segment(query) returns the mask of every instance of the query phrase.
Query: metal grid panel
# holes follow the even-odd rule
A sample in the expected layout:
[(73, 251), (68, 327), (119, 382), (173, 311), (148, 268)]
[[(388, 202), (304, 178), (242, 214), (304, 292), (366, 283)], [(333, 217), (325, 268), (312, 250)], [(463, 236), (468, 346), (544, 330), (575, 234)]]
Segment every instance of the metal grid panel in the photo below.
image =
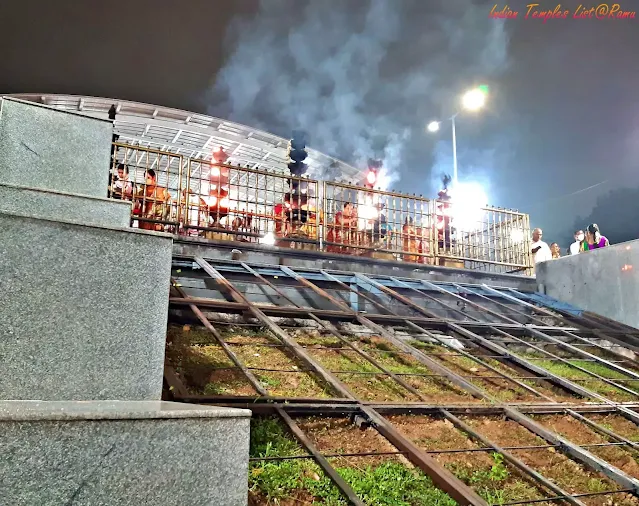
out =
[[(209, 262), (200, 258), (175, 258), (171, 307), (187, 307), (225, 349), (235, 365), (255, 387), (256, 397), (189, 395), (170, 370), (168, 377), (179, 400), (248, 406), (257, 414), (277, 414), (341, 491), (350, 504), (362, 504), (360, 497), (340, 479), (330, 461), (339, 454), (318, 451), (308, 434), (294, 420), (299, 416), (349, 417), (355, 424), (369, 426), (397, 448), (386, 455), (401, 454), (434, 479), (435, 483), (461, 504), (486, 504), (485, 498), (440, 465), (435, 456), (467, 452), (499, 454), (524, 478), (537, 484), (539, 494), (526, 500), (503, 501), (499, 504), (525, 504), (563, 502), (586, 505), (600, 496), (620, 504), (635, 504), (639, 481), (599, 455), (599, 449), (620, 448), (630, 456), (639, 449), (639, 444), (595, 421), (595, 413), (617, 416), (631, 424), (639, 435), (638, 393), (631, 388), (624, 390), (625, 380), (639, 379), (639, 363), (610, 347), (607, 342), (633, 342), (639, 335), (639, 330), (599, 324), (593, 317), (548, 309), (542, 296), (486, 286), (439, 283), (351, 273), (332, 273), (314, 269), (294, 270), (281, 266), (255, 266), (234, 262)], [(281, 371), (277, 374), (314, 374), (334, 392), (332, 399), (275, 398), (256, 376), (271, 369), (245, 365), (240, 348), (256, 342), (227, 342), (217, 328), (230, 322), (216, 319), (221, 313), (241, 313), (248, 317), (243, 324), (265, 327), (274, 340), (260, 345), (280, 348), (293, 354), (303, 367)], [(452, 426), (479, 446), (448, 449), (419, 448), (389, 417), (409, 414), (449, 420)], [(550, 448), (562, 454), (562, 458), (603, 485), (605, 490), (590, 491), (572, 487), (569, 493), (548, 470), (541, 470), (521, 452), (546, 451)], [(537, 441), (524, 446), (503, 444), (484, 433), (483, 425), (473, 425), (475, 419), (497, 416)], [(396, 385), (405, 395), (401, 400), (386, 402), (366, 400), (357, 388), (366, 377), (379, 377)], [(540, 415), (561, 414), (586, 427), (570, 437), (582, 437), (587, 430), (603, 439), (577, 443), (553, 431)], [(454, 386), (469, 395), (463, 403), (434, 402), (416, 378)], [(322, 352), (357, 354), (365, 369), (341, 371), (328, 367)], [(338, 343), (323, 347), (305, 341), (290, 318), (319, 330)], [(388, 356), (400, 357), (404, 363), (418, 364), (430, 372), (413, 373), (399, 372), (388, 360)], [(524, 352), (532, 345), (543, 355), (543, 368)], [(379, 339), (380, 347), (371, 346), (370, 338), (353, 339), (353, 328)], [(512, 402), (500, 396), (500, 392), (520, 388), (519, 398)], [(587, 375), (591, 384), (587, 387), (570, 373), (573, 369)], [(255, 300), (264, 290), (271, 292), (268, 303)], [(464, 370), (457, 360), (466, 360), (475, 365)], [(371, 452), (354, 452), (349, 456), (367, 458)], [(628, 399), (615, 398), (615, 391), (631, 395)], [(347, 380), (350, 374), (362, 378), (359, 382)], [(554, 367), (567, 361), (572, 369)], [(210, 277), (216, 286), (201, 281)]]

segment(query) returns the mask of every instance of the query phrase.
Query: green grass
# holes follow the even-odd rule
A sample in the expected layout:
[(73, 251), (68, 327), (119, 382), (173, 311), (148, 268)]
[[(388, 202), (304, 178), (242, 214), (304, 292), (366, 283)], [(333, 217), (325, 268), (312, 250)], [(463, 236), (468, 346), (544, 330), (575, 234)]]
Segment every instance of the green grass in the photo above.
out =
[[(601, 395), (607, 396), (616, 401), (625, 401), (636, 400), (637, 396), (621, 390), (574, 367), (578, 366), (591, 372), (606, 378), (615, 379), (622, 379), (628, 377), (603, 365), (592, 362), (575, 361), (567, 360), (569, 363), (558, 362), (550, 360), (535, 360), (534, 364), (545, 369), (554, 374), (569, 380), (589, 380), (587, 381), (576, 381), (577, 384)], [(522, 358), (542, 358), (541, 356), (534, 354), (521, 354)]]
[[(396, 462), (387, 462), (377, 466), (363, 468), (337, 467), (337, 472), (348, 482), (363, 501), (372, 506), (452, 506), (456, 504), (448, 495), (433, 486), (432, 481), (427, 477)], [(303, 497), (307, 504), (322, 504), (328, 506), (341, 506), (347, 504), (337, 489), (312, 459), (298, 459), (294, 460), (256, 462), (251, 465), (249, 475), (249, 488), (253, 494), (259, 495), (268, 504), (276, 504), (276, 500), (290, 497)], [(283, 426), (274, 419), (252, 419), (250, 457), (266, 457), (303, 455), (305, 451), (284, 430)]]
[(470, 468), (461, 463), (451, 463), (446, 466), (460, 479), (476, 490), (479, 495), (490, 504), (496, 505), (510, 502), (540, 498), (538, 490), (533, 486), (519, 479), (511, 474), (504, 464), (504, 457), (498, 453), (492, 453), (493, 464), (490, 468), (476, 469)]

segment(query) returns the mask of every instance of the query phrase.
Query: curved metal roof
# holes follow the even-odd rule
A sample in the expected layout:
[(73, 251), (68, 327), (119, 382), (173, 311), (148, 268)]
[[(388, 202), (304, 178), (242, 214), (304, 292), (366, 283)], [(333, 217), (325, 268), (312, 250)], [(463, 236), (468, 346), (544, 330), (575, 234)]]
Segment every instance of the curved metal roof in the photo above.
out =
[[(111, 106), (116, 105), (115, 133), (119, 134), (121, 142), (170, 152), (197, 159), (210, 160), (213, 151), (221, 145), (230, 156), (229, 163), (279, 173), (289, 173), (286, 164), (288, 140), (254, 128), (215, 117), (171, 108), (124, 100), (72, 95), (46, 94), (12, 94), (7, 96), (40, 103), (63, 110), (80, 111), (85, 114), (106, 119)], [(309, 178), (328, 178), (338, 181), (356, 181), (364, 175), (363, 171), (313, 149), (307, 149), (309, 156), (306, 161), (309, 166)]]

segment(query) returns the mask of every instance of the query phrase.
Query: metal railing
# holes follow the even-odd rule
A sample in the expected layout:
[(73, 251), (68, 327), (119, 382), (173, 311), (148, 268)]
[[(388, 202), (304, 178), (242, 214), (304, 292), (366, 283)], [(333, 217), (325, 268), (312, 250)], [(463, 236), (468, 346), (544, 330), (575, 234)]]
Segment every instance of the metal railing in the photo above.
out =
[(357, 186), (338, 183), (325, 182), (323, 195), (324, 213), (325, 218), (323, 239), (327, 251), (331, 252), (400, 260), (416, 263), (433, 264), (435, 259), (433, 243), (432, 222), (432, 202), (425, 198), (377, 190), (370, 190)]
[(178, 235), (220, 240), (273, 244), (278, 246), (305, 249), (431, 265), (440, 265), (496, 272), (521, 272), (532, 275), (532, 256), (530, 252), (530, 228), (528, 215), (514, 211), (494, 208), (465, 209), (464, 203), (451, 203), (387, 191), (374, 190), (350, 184), (320, 181), (226, 164), (213, 164), (209, 161), (187, 158), (174, 153), (114, 142), (109, 197), (132, 201), (132, 226), (149, 230), (164, 231)]
[(108, 197), (132, 202), (132, 226), (142, 229), (178, 233), (181, 221), (180, 209), (182, 206), (182, 194), (181, 189), (184, 178), (185, 161), (181, 155), (142, 147), (114, 143), (114, 150), (111, 162), (112, 166), (108, 191)]
[[(531, 275), (532, 257), (530, 251), (530, 228), (528, 215), (515, 211), (490, 207), (475, 209), (466, 209), (464, 203), (458, 204), (439, 201), (435, 201), (435, 220), (438, 239), (435, 244), (437, 257), (459, 263), (464, 268), (497, 272), (513, 272), (524, 271)], [(443, 221), (449, 219), (449, 224)], [(440, 226), (444, 222), (445, 226)]]
[(189, 159), (187, 176), (183, 184), (185, 209), (182, 215), (184, 219), (182, 229), (183, 233), (219, 240), (227, 239), (248, 242), (264, 242), (266, 237), (271, 236), (277, 246), (302, 247), (319, 247), (319, 225), (321, 208), (319, 204), (319, 183), (313, 180), (224, 164), (212, 166), (210, 162)]

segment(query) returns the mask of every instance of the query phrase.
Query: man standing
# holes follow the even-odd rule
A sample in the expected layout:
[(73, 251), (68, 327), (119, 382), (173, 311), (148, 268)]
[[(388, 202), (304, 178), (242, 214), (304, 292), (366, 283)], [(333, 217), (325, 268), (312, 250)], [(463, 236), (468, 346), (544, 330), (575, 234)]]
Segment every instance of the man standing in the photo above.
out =
[(579, 253), (582, 248), (582, 244), (584, 240), (584, 234), (583, 230), (575, 231), (574, 236), (575, 242), (570, 245), (569, 250), (569, 255), (575, 255)]
[(548, 244), (541, 240), (543, 235), (542, 229), (536, 228), (533, 232), (532, 236), (533, 242), (531, 246), (531, 250), (533, 255), (534, 262), (535, 264), (552, 259), (552, 254)]

